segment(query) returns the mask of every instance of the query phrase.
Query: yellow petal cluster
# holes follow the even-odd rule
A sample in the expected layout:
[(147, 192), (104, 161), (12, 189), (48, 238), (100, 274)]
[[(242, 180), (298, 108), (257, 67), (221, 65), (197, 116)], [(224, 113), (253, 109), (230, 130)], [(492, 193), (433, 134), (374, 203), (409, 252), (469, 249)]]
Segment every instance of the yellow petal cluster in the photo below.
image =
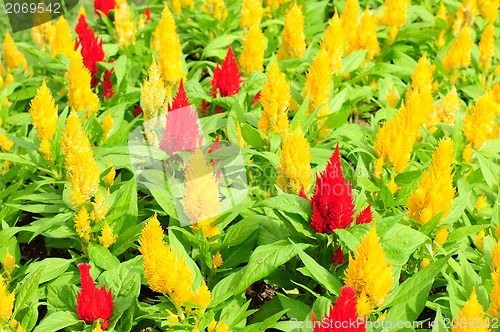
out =
[(23, 53), (19, 51), (18, 47), (14, 44), (14, 40), (8, 31), (6, 31), (4, 40), (3, 44), (3, 48), (5, 60), (7, 66), (7, 70), (12, 70), (22, 65), (22, 69), (25, 70), (28, 64), (26, 59)]
[(490, 22), (484, 30), (479, 43), (479, 56), (480, 66), (485, 74), (491, 68), (492, 62), (493, 57), (495, 53), (495, 34), (494, 25)]
[(434, 241), (437, 244), (441, 246), (447, 241), (449, 233), (447, 228), (445, 227), (441, 227), (436, 231), (436, 235)]
[(35, 43), (38, 48), (43, 49), (50, 44), (52, 39), (53, 39), (55, 34), (55, 30), (54, 26), (50, 20), (46, 20), (42, 19), (42, 22), (45, 21), (45, 23), (36, 25), (31, 29), (31, 35)]
[(9, 277), (12, 272), (15, 264), (16, 264), (16, 260), (15, 259), (10, 253), (8, 248), (7, 247), (4, 260), (2, 263), (3, 268), (7, 275)]
[(213, 256), (212, 260), (212, 264), (215, 269), (216, 269), (223, 265), (223, 260), (222, 256), (218, 250), (217, 253)]
[(176, 25), (173, 17), (166, 3), (159, 24), (153, 33), (152, 44), (153, 48), (159, 53), (158, 62), (160, 71), (167, 87), (172, 91), (176, 88), (184, 76), (182, 68), (182, 52), (179, 35), (176, 31)]
[(201, 228), (206, 237), (210, 237), (218, 234), (218, 227), (210, 225), (219, 214), (219, 210), (221, 205), (218, 190), (218, 181), (215, 177), (212, 167), (208, 164), (200, 149), (196, 149), (189, 161), (184, 172), (186, 184), (186, 190), (184, 196), (184, 211), (195, 229)]
[(387, 261), (385, 252), (380, 243), (380, 240), (376, 232), (375, 222), (371, 229), (363, 238), (357, 247), (353, 257), (349, 257), (349, 264), (345, 274), (346, 275), (345, 284), (355, 288), (358, 296), (357, 303), (357, 311), (359, 316), (363, 317), (369, 314), (384, 303), (390, 291), (393, 287), (392, 263)]
[(387, 26), (391, 26), (390, 33), (390, 40), (394, 40), (398, 32), (399, 28), (405, 24), (407, 18), (407, 14), (409, 6), (411, 0), (384, 0), (384, 10), (381, 19), (382, 24)]
[(336, 74), (340, 73), (342, 68), (342, 58), (344, 54), (345, 46), (345, 35), (340, 18), (336, 10), (334, 16), (330, 19), (327, 27), (325, 31), (323, 36), (322, 43), (327, 53), (330, 60), (331, 73)]
[(290, 103), (290, 89), (285, 74), (281, 72), (276, 61), (275, 61), (267, 71), (267, 80), (264, 84), (261, 94), (262, 114), (258, 126), (259, 130), (267, 133), (268, 132), (278, 133), (283, 135), (288, 130), (288, 110)]
[(36, 95), (31, 102), (29, 111), (31, 115), (34, 128), (37, 130), (38, 134), (37, 136), (41, 142), (40, 145), (40, 150), (46, 159), (51, 159), (50, 142), (57, 129), (57, 125), (58, 115), (56, 106), (51, 92), (48, 88), (44, 79), (42, 85), (38, 90)]
[(134, 43), (136, 39), (136, 28), (133, 21), (131, 14), (130, 7), (126, 0), (116, 4), (114, 12), (114, 18), (115, 36), (119, 44), (126, 46)]
[(389, 105), (389, 107), (394, 108), (396, 107), (398, 99), (398, 96), (396, 92), (395, 86), (393, 85), (390, 91), (386, 96), (386, 99)]
[(92, 196), (97, 192), (100, 174), (99, 166), (96, 164), (94, 154), (87, 136), (83, 130), (79, 118), (73, 111), (68, 117), (65, 128), (62, 134), (61, 144), (63, 153), (65, 157), (65, 164), (68, 174), (71, 187), (71, 192), (70, 197), (74, 208), (84, 202), (89, 201)]
[(117, 236), (113, 234), (113, 230), (110, 226), (107, 221), (105, 221), (104, 226), (101, 232), (101, 236), (99, 238), (99, 243), (105, 247), (108, 248), (116, 241)]
[[(374, 148), (379, 158), (376, 164), (376, 174), (380, 174), (381, 170), (386, 160), (394, 166), (397, 173), (402, 173), (407, 166), (410, 158), (413, 145), (417, 137), (419, 128), (426, 122), (433, 110), (433, 99), (430, 91), (426, 89), (420, 92), (416, 91), (412, 91), (407, 94), (407, 99), (406, 104), (402, 104), (394, 118), (382, 125), (379, 129), (375, 143)], [(402, 131), (406, 135), (401, 135)]]
[(294, 3), (293, 5), (287, 14), (284, 21), (284, 27), (281, 33), (281, 45), (278, 51), (278, 59), (280, 60), (288, 58), (302, 58), (303, 55), (306, 49), (306, 45), (304, 31), (304, 16), (302, 11), (302, 7)]
[[(467, 331), (485, 332), (490, 331), (488, 327), (488, 320), (485, 316), (484, 310), (477, 298), (475, 289), (473, 289), (469, 299), (466, 302), (464, 306), (459, 313), (457, 317), (457, 324), (452, 324), (452, 332), (469, 332)], [(459, 323), (464, 322), (461, 324)]]
[(241, 16), (240, 25), (242, 29), (249, 29), (253, 26), (258, 26), (260, 23), (263, 16), (263, 11), (262, 0), (242, 0)]
[(9, 294), (7, 290), (7, 285), (1, 274), (0, 275), (0, 323), (4, 322), (10, 319), (12, 314), (13, 308), (14, 306), (15, 292), (13, 292)]
[(244, 33), (243, 38), (243, 49), (242, 53), (240, 57), (240, 65), (246, 75), (248, 75), (253, 71), (257, 71), (262, 72), (264, 68), (263, 66), (264, 62), (265, 40), (264, 35), (258, 25), (253, 25)]
[(481, 149), (488, 140), (498, 138), (498, 128), (495, 121), (496, 117), (499, 113), (499, 107), (491, 93), (492, 92), (488, 92), (480, 97), (466, 114), (463, 121), (465, 125), (463, 129), (466, 137), (467, 142), (471, 144), (473, 149)]
[(88, 243), (90, 240), (91, 226), (90, 221), (90, 217), (85, 207), (82, 206), (75, 217), (74, 224), (75, 222), (75, 227), (76, 231), (81, 239)]
[[(320, 50), (314, 59), (307, 73), (305, 86), (303, 92), (304, 99), (310, 93), (309, 111), (314, 111), (317, 107), (321, 107), (318, 114), (321, 117), (329, 114), (328, 103), (330, 96), (330, 85), (331, 81), (330, 62), (328, 55), (324, 47), (321, 47)], [(319, 123), (320, 127), (324, 126), (324, 119)]]
[(98, 221), (103, 220), (108, 210), (107, 196), (109, 196), (109, 191), (105, 197), (102, 193), (102, 191), (98, 191), (98, 192), (93, 203), (92, 201), (93, 210), (91, 216), (93, 220)]
[(464, 67), (468, 67), (471, 63), (471, 59), (470, 52), (472, 48), (473, 42), (469, 29), (466, 25), (461, 30), (458, 36), (451, 46), (450, 50), (445, 55), (442, 61), (444, 69), (448, 72)]
[(145, 79), (141, 87), (141, 107), (143, 111), (144, 119), (145, 122), (150, 120), (158, 116), (166, 97), (166, 91), (164, 83), (162, 79), (160, 70), (153, 57), (153, 61), (151, 65), (148, 70), (148, 80)]
[(213, 17), (215, 17), (217, 20), (222, 21), (227, 17), (228, 13), (228, 12), (225, 6), (224, 0), (205, 0), (205, 3), (201, 9)]
[(4, 131), (0, 136), (0, 147), (2, 150), (3, 151), (8, 152), (13, 147), (14, 143), (6, 136), (6, 132)]
[(420, 92), (426, 89), (432, 90), (433, 84), (433, 68), (427, 58), (427, 56), (425, 52), (419, 60), (413, 72), (411, 81), (413, 90)]
[(359, 5), (357, 0), (346, 0), (344, 8), (340, 18), (345, 34), (345, 38), (347, 43), (346, 48), (348, 54), (359, 49), (358, 35), (359, 17), (360, 12)]
[(282, 148), (280, 152), (280, 162), (278, 166), (278, 173), (277, 184), (285, 193), (294, 194), (298, 194), (301, 190), (302, 186), (307, 192), (312, 182), (312, 172), (310, 164), (312, 156), (311, 156), (309, 143), (301, 130), (300, 126), (297, 126), (296, 130), (288, 133), (284, 136)]
[(453, 126), (457, 112), (461, 109), (461, 103), (459, 98), (455, 86), (447, 94), (447, 95), (438, 102), (438, 105), (435, 110), (431, 115), (429, 123), (432, 125), (438, 123), (445, 123)]
[(63, 54), (70, 58), (74, 51), (74, 42), (70, 32), (70, 27), (64, 16), (60, 16), (56, 23), (54, 23), (54, 37), (49, 43), (51, 47), (52, 51), (52, 58), (59, 54)]
[(69, 88), (68, 98), (70, 105), (75, 112), (85, 111), (84, 120), (90, 117), (95, 112), (97, 112), (99, 105), (99, 97), (91, 90), (91, 75), (88, 69), (84, 66), (82, 57), (80, 53), (75, 51), (72, 54), (70, 58), (70, 67), (67, 73), (67, 77)]
[(500, 3), (498, 0), (478, 0), (477, 3), (478, 6), (482, 16), (486, 19), (490, 21), (490, 23), (494, 23), (496, 20), (498, 16), (498, 7)]
[[(491, 291), (490, 298), (491, 303), (488, 312), (488, 314), (495, 318), (500, 317), (500, 243), (497, 239), (494, 243), (493, 250), (491, 251), (492, 267), (492, 271), (491, 278), (493, 283), (493, 287)], [(495, 235), (498, 240), (498, 235), (500, 228), (497, 224)]]
[(367, 49), (366, 57), (365, 55), (366, 60), (371, 60), (380, 53), (380, 48), (378, 40), (376, 36), (376, 26), (375, 21), (369, 11), (367, 6), (360, 19), (360, 23), (358, 29), (358, 44), (359, 49)]
[(113, 185), (114, 179), (116, 175), (116, 172), (113, 166), (112, 160), (110, 160), (108, 164), (107, 168), (111, 168), (109, 172), (105, 175), (103, 179), (106, 186), (110, 187)]
[(409, 217), (417, 221), (420, 225), (424, 225), (435, 215), (443, 211), (442, 221), (450, 211), (455, 191), (453, 184), (453, 142), (449, 139), (442, 139), (432, 156), (432, 164), (427, 171), (423, 174), (416, 190), (409, 196), (408, 201)]
[(169, 245), (165, 244), (163, 240), (164, 235), (160, 224), (155, 214), (147, 223), (143, 229), (139, 242), (140, 245), (139, 250), (143, 256), (144, 261), (145, 277), (148, 281), (149, 285), (152, 290), (169, 296), (170, 300), (177, 305), (182, 305), (186, 302), (192, 302), (200, 306), (203, 310), (207, 308), (211, 300), (211, 295), (204, 281), (195, 293), (193, 290), (193, 274), (183, 257), (178, 257), (178, 253)]

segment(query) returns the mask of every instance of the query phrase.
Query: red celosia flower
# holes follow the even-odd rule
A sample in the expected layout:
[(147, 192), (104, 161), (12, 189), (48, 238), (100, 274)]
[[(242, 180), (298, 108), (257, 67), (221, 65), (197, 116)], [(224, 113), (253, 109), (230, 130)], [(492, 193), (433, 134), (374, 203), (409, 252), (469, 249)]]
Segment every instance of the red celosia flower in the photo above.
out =
[(97, 63), (105, 60), (105, 55), (103, 49), (103, 42), (95, 34), (93, 29), (89, 27), (85, 16), (81, 15), (75, 28), (75, 30), (78, 35), (77, 41), (75, 45), (75, 49), (81, 47), (80, 51), (82, 55), (84, 64), (89, 70), (92, 76), (91, 85), (94, 88), (99, 82)]
[(159, 147), (172, 157), (175, 152), (182, 151), (187, 151), (194, 152), (199, 143), (199, 129), (197, 121), (197, 113), (195, 109), (190, 106), (186, 106), (166, 113), (166, 127)]
[(173, 99), (172, 103), (168, 105), (168, 112), (188, 106), (190, 106), (190, 103), (185, 89), (182, 80), (181, 81), (178, 89)]
[(101, 327), (105, 329), (109, 326), (108, 320), (111, 316), (113, 312), (113, 304), (111, 290), (106, 291), (105, 286), (98, 288), (95, 285), (89, 271), (91, 267), (90, 264), (86, 264), (80, 263), (78, 267), (80, 271), (81, 281), (82, 288), (78, 294), (76, 311), (80, 319), (84, 320), (86, 323), (90, 324), (99, 319), (103, 320)]
[[(106, 70), (104, 73), (104, 79), (102, 85), (102, 94), (103, 98), (109, 98), (113, 97), (114, 94), (113, 85), (110, 78), (111, 76), (114, 72), (114, 68), (110, 70)], [(108, 62), (110, 63), (114, 63), (114, 59)]]
[(144, 12), (144, 14), (146, 18), (145, 23), (149, 23), (148, 22), (151, 18), (151, 13), (150, 8), (148, 5), (146, 9)]
[(260, 90), (254, 97), (253, 101), (252, 99), (252, 104), (256, 104), (256, 103), (260, 102), (261, 94)]
[(344, 253), (343, 252), (341, 248), (342, 247), (340, 247), (336, 249), (332, 256), (334, 257), (331, 259), (330, 260), (336, 267), (346, 262)]
[(342, 286), (339, 296), (333, 306), (331, 306), (329, 315), (325, 317), (320, 321), (317, 321), (313, 313), (312, 317), (314, 324), (314, 332), (331, 332), (335, 331), (354, 332), (366, 332), (366, 320), (358, 317), (356, 309), (357, 303), (356, 290), (351, 286)]
[(323, 233), (332, 233), (336, 229), (344, 229), (348, 227), (353, 220), (354, 209), (351, 185), (347, 183), (343, 176), (341, 164), (339, 148), (337, 143), (336, 149), (327, 166), (324, 172), (322, 172), (317, 180), (316, 186), (311, 201), (312, 211), (311, 226), (316, 232)]
[(371, 209), (371, 205), (367, 205), (369, 206), (363, 210), (356, 218), (356, 224), (363, 224), (370, 223), (373, 219), (373, 215)]
[(304, 186), (302, 186), (300, 193), (299, 192), (298, 196), (308, 200), (308, 198), (304, 188)]
[(114, 8), (116, 4), (115, 0), (94, 0), (94, 12), (98, 14), (100, 18), (102, 18), (100, 13), (97, 11), (101, 11), (104, 15), (108, 16), (110, 10), (114, 9)]
[(133, 113), (134, 117), (140, 116), (138, 115), (142, 114), (143, 111), (139, 103), (134, 110), (135, 111)]
[(231, 96), (235, 94), (239, 91), (241, 82), (241, 74), (238, 65), (237, 61), (232, 50), (231, 46), (229, 46), (224, 60), (220, 68), (217, 63), (211, 82), (211, 84), (213, 91), (211, 91), (212, 96), (217, 97), (217, 89), (222, 97), (227, 97)]

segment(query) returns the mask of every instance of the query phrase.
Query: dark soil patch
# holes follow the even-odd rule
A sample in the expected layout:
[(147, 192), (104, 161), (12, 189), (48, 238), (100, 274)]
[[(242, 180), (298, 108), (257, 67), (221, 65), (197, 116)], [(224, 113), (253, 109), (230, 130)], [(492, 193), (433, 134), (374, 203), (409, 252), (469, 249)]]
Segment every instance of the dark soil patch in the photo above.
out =
[[(425, 306), (423, 310), (420, 314), (416, 321), (423, 321), (427, 320), (427, 323), (422, 326), (417, 328), (417, 330), (420, 329), (427, 329), (429, 328), (429, 324), (435, 320), (436, 315), (436, 311), (431, 309)], [(443, 286), (432, 289), (429, 293), (429, 296), (445, 292), (446, 290), (446, 286)]]
[(276, 291), (279, 290), (279, 287), (273, 286), (266, 283), (262, 280), (260, 280), (253, 284), (247, 289), (246, 294), (247, 299), (251, 300), (249, 307), (249, 309), (257, 309), (276, 296)]

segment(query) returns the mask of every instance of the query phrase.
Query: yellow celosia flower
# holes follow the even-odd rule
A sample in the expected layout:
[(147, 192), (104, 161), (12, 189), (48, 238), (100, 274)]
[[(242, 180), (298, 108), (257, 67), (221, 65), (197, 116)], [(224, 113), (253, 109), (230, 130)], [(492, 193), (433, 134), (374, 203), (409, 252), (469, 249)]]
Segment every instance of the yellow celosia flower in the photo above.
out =
[(443, 2), (441, 0), (440, 5), (440, 7), (438, 13), (436, 15), (437, 18), (440, 18), (446, 21), (447, 19), (447, 11), (445, 6)]
[[(494, 246), (491, 252), (492, 266), (492, 271), (499, 270), (500, 270), (500, 242), (497, 240), (498, 241), (494, 241)], [(498, 231), (500, 228), (497, 224), (497, 226), (496, 231)], [(500, 235), (500, 234), (496, 234), (499, 232), (496, 232), (495, 231), (495, 235)]]
[(285, 0), (267, 0), (266, 3), (269, 8), (272, 9), (278, 8), (283, 4), (289, 1)]
[(441, 221), (447, 216), (450, 211), (455, 191), (453, 184), (453, 176), (452, 172), (453, 168), (453, 142), (449, 139), (442, 139), (432, 156), (432, 164), (427, 171), (423, 174), (416, 190), (409, 196), (408, 201), (409, 217), (417, 221), (420, 225), (424, 225), (434, 216), (440, 212), (444, 211)]
[(68, 174), (71, 187), (71, 192), (70, 197), (74, 208), (82, 203), (88, 201), (96, 193), (98, 188), (100, 175), (99, 166), (96, 164), (94, 154), (87, 136), (81, 127), (81, 123), (76, 113), (72, 112), (68, 117), (65, 128), (62, 134), (61, 146), (66, 160), (65, 163)]
[(28, 64), (26, 59), (23, 53), (19, 51), (18, 47), (14, 44), (14, 40), (8, 31), (6, 31), (3, 46), (5, 61), (7, 66), (7, 70), (12, 70), (22, 65), (22, 69), (25, 70)]
[(345, 46), (345, 35), (340, 18), (336, 10), (334, 16), (330, 19), (322, 40), (322, 44), (326, 51), (330, 60), (331, 74), (336, 74), (341, 73), (342, 67), (342, 58), (344, 54)]
[[(237, 143), (240, 148), (245, 148), (249, 145), (248, 144), (244, 139), (242, 135), (241, 128), (240, 124), (238, 122), (236, 128), (237, 132), (238, 142)], [(260, 127), (260, 122), (259, 125)]]
[(17, 330), (14, 331), (19, 332), (25, 332), (24, 328), (22, 327), (21, 323), (14, 319), (11, 319), (11, 326)]
[(196, 294), (192, 290), (193, 275), (184, 258), (178, 257), (176, 252), (170, 245), (166, 245), (163, 240), (164, 235), (161, 226), (155, 214), (148, 222), (142, 231), (139, 241), (140, 246), (139, 250), (143, 256), (144, 261), (145, 277), (148, 281), (150, 288), (155, 291), (168, 295), (173, 302), (178, 305), (184, 304), (184, 302), (196, 300), (199, 305), (206, 308), (210, 292), (203, 281)]
[(111, 111), (108, 111), (108, 114), (104, 118), (102, 123), (103, 135), (104, 139), (107, 139), (109, 136), (109, 134), (113, 128), (114, 122), (111, 113)]
[(114, 14), (114, 18), (115, 36), (119, 44), (126, 46), (134, 43), (136, 39), (136, 30), (131, 14), (130, 7), (126, 1), (123, 1), (115, 6)]
[(473, 42), (469, 30), (467, 26), (463, 27), (454, 43), (451, 46), (450, 50), (445, 55), (442, 61), (444, 69), (448, 72), (451, 72), (452, 70), (470, 66), (471, 60), (470, 52), (472, 48)]
[[(314, 59), (310, 67), (306, 76), (307, 77), (303, 93), (304, 98), (310, 93), (309, 111), (314, 111), (317, 107), (321, 107), (318, 114), (319, 117), (325, 116), (329, 114), (328, 103), (330, 96), (330, 85), (331, 81), (330, 66), (328, 55), (324, 47), (321, 47), (319, 52)], [(325, 123), (325, 119), (322, 119), (318, 124), (322, 128)]]
[(112, 162), (111, 158), (110, 160), (107, 167), (112, 169), (105, 175), (103, 179), (106, 186), (111, 187), (113, 184), (116, 173), (112, 163)]
[(390, 34), (390, 41), (394, 40), (399, 30), (398, 28), (402, 27), (405, 23), (407, 18), (407, 14), (410, 2), (410, 0), (384, 0), (384, 11), (382, 15), (381, 20), (382, 24), (387, 26), (391, 25)]
[[(490, 331), (487, 325), (490, 325), (487, 318), (485, 318), (484, 310), (477, 298), (475, 288), (473, 288), (472, 292), (469, 298), (459, 313), (456, 319), (458, 323), (452, 325), (452, 332), (465, 332), (470, 331), (483, 332)], [(465, 324), (460, 324), (461, 322), (465, 322)], [(473, 325), (469, 323), (473, 321)]]
[(284, 27), (281, 33), (281, 45), (278, 51), (278, 59), (280, 60), (288, 58), (301, 58), (303, 55), (306, 49), (304, 30), (304, 17), (301, 7), (295, 3), (293, 5), (287, 14), (284, 21)]
[(219, 233), (217, 225), (213, 226), (211, 224), (217, 218), (221, 204), (218, 189), (218, 181), (215, 177), (212, 167), (206, 161), (200, 149), (196, 149), (186, 167), (185, 172), (186, 190), (184, 196), (184, 211), (195, 229), (201, 228), (206, 237), (210, 237)]
[(206, 284), (204, 280), (202, 280), (202, 285), (198, 288), (190, 302), (194, 303), (201, 307), (201, 311), (205, 311), (211, 302), (212, 301), (211, 294), (211, 293)]
[(224, 0), (205, 0), (205, 4), (203, 5), (202, 10), (210, 15), (220, 21), (222, 21), (227, 17), (228, 13), (228, 12), (225, 6)]
[(4, 131), (0, 136), (0, 147), (3, 151), (8, 152), (13, 147), (14, 143), (6, 136), (6, 132)]
[(58, 114), (54, 99), (51, 92), (46, 85), (45, 80), (43, 80), (42, 85), (38, 90), (36, 95), (31, 102), (29, 111), (31, 115), (34, 128), (39, 132), (37, 136), (41, 142), (40, 145), (40, 150), (45, 158), (51, 160), (50, 142), (57, 129)]
[(392, 176), (390, 181), (387, 186), (387, 187), (393, 195), (397, 192), (396, 191), (400, 189), (401, 187), (398, 186), (395, 182), (395, 178), (396, 177)]
[(496, 270), (492, 272), (491, 277), (493, 283), (493, 287), (490, 294), (490, 299), (491, 303), (488, 312), (489, 315), (495, 318), (496, 318), (500, 317), (500, 271)]
[(392, 263), (387, 261), (385, 252), (380, 243), (379, 237), (376, 233), (376, 225), (374, 223), (369, 232), (363, 238), (357, 247), (353, 257), (350, 257), (348, 267), (345, 273), (346, 277), (345, 284), (355, 288), (358, 296), (357, 312), (360, 317), (364, 317), (374, 311), (376, 307), (380, 307), (385, 301), (390, 291), (393, 287)]
[(340, 17), (341, 22), (344, 29), (345, 37), (347, 44), (346, 50), (347, 54), (357, 50), (359, 50), (358, 41), (358, 35), (359, 15), (360, 11), (359, 6), (357, 0), (347, 0), (344, 7), (343, 11)]
[(95, 200), (92, 204), (93, 206), (93, 210), (91, 214), (92, 219), (96, 220), (97, 221), (104, 219), (105, 216), (108, 210), (108, 204), (106, 198), (108, 195), (109, 197), (109, 191), (107, 196), (104, 196), (101, 191), (98, 191), (97, 196), (96, 194)]
[(8, 248), (7, 247), (4, 260), (2, 263), (3, 268), (5, 272), (6, 272), (9, 277), (12, 272), (14, 267), (14, 266), (16, 263), (15, 259), (10, 253)]
[(491, 93), (492, 92), (488, 92), (480, 97), (472, 107), (466, 114), (463, 121), (464, 123), (464, 132), (467, 142), (470, 143), (472, 148), (477, 150), (482, 148), (488, 140), (498, 138), (498, 129), (495, 120), (499, 112), (499, 107)]
[(492, 25), (495, 22), (498, 15), (498, 7), (500, 2), (497, 0), (478, 0), (477, 4), (482, 15), (485, 19), (489, 20)]
[(489, 70), (492, 64), (492, 60), (495, 53), (495, 33), (494, 26), (491, 22), (484, 30), (479, 43), (479, 54), (480, 66), (485, 74)]
[(154, 57), (151, 65), (148, 70), (149, 77), (144, 82), (141, 86), (141, 106), (143, 110), (144, 118), (145, 122), (150, 120), (158, 116), (166, 97), (166, 92), (159, 68), (156, 63)]
[(99, 104), (99, 97), (91, 90), (91, 75), (88, 69), (84, 66), (82, 57), (79, 52), (73, 52), (70, 58), (70, 67), (67, 74), (69, 89), (68, 97), (70, 106), (72, 107), (74, 111), (79, 112), (85, 110), (84, 120), (88, 118), (95, 112), (97, 112)]
[(210, 324), (207, 327), (208, 332), (213, 332), (215, 329), (217, 322), (218, 321), (212, 320)]
[(441, 227), (436, 231), (436, 235), (434, 241), (437, 244), (441, 246), (446, 242), (449, 233), (447, 228), (445, 227)]
[(446, 43), (446, 42), (444, 38), (445, 34), (446, 34), (446, 30), (444, 28), (440, 33), (436, 41), (436, 44), (438, 47), (439, 48), (443, 47)]
[(93, 332), (103, 332), (102, 327), (101, 329), (101, 324), (98, 322), (96, 326), (92, 331)]
[[(394, 166), (397, 173), (402, 173), (407, 166), (410, 158), (413, 145), (417, 136), (419, 127), (425, 123), (433, 110), (433, 100), (430, 90), (426, 89), (420, 93), (416, 91), (407, 94), (407, 104), (402, 104), (394, 118), (387, 122), (379, 129), (375, 143), (374, 148), (379, 158), (376, 164), (376, 173), (380, 173), (385, 161), (389, 162)], [(400, 135), (403, 130), (406, 135)]]
[(77, 215), (76, 215), (74, 223), (75, 223), (75, 228), (80, 238), (86, 242), (89, 242), (90, 238), (91, 229), (90, 222), (90, 217), (85, 207), (81, 207)]
[(268, 132), (278, 133), (282, 135), (286, 133), (288, 128), (288, 110), (290, 103), (290, 89), (285, 74), (280, 72), (277, 62), (275, 61), (267, 71), (267, 80), (264, 84), (261, 94), (260, 101), (262, 105), (262, 114), (258, 126), (259, 130), (267, 133)]
[(466, 145), (462, 153), (462, 156), (463, 162), (468, 163), (472, 162), (473, 158), (473, 151), (472, 146), (470, 143)]
[(485, 231), (483, 230), (481, 230), (474, 239), (474, 244), (479, 251), (483, 252), (484, 240), (485, 235)]
[(0, 275), (0, 323), (3, 322), (8, 321), (11, 317), (14, 306), (15, 292), (13, 292), (9, 294), (7, 290), (7, 285), (1, 274)]
[(278, 177), (276, 182), (281, 189), (286, 193), (293, 194), (298, 194), (303, 187), (307, 192), (312, 182), (312, 172), (310, 164), (312, 157), (310, 153), (310, 146), (301, 129), (299, 124), (295, 130), (284, 135), (282, 147), (280, 154), (280, 162), (278, 166)]
[(443, 98), (439, 102), (437, 107), (433, 113), (430, 118), (429, 124), (433, 125), (437, 123), (445, 123), (453, 126), (457, 112), (460, 110), (461, 106), (460, 100), (458, 96), (457, 91), (454, 86), (451, 91)]
[(116, 241), (117, 236), (113, 234), (113, 230), (109, 225), (107, 221), (105, 221), (104, 226), (101, 232), (101, 236), (99, 238), (99, 243), (105, 247), (108, 248)]
[(420, 92), (426, 89), (432, 90), (433, 80), (433, 69), (428, 59), (425, 51), (423, 55), (419, 60), (413, 72), (411, 82), (412, 80), (412, 85), (413, 91), (417, 91)]
[(484, 194), (480, 196), (479, 197), (477, 201), (475, 207), (479, 214), (481, 210), (482, 209), (486, 207), (485, 200), (485, 196)]
[(263, 14), (262, 0), (242, 0), (241, 16), (240, 25), (242, 29), (249, 29), (253, 26), (257, 26), (260, 24)]
[(79, 11), (77, 17), (82, 16), (83, 16), (87, 17), (87, 14), (84, 6), (82, 4), (79, 9)]
[(152, 44), (154, 49), (159, 52), (158, 63), (159, 69), (167, 87), (169, 90), (167, 95), (170, 95), (171, 91), (175, 90), (180, 82), (184, 77), (182, 66), (182, 50), (178, 33), (176, 31), (176, 25), (172, 15), (165, 2), (165, 5), (159, 25), (157, 27), (153, 33)]
[(390, 91), (386, 96), (386, 99), (389, 105), (389, 107), (394, 108), (396, 107), (398, 99), (399, 99), (394, 85), (393, 85)]
[(213, 256), (212, 261), (213, 268), (216, 269), (223, 265), (223, 260), (222, 256), (218, 250), (217, 253)]
[(358, 32), (358, 36), (359, 40), (358, 43), (360, 49), (366, 49), (367, 51), (365, 58), (368, 60), (372, 60), (374, 57), (380, 53), (380, 48), (378, 40), (376, 36), (376, 25), (374, 20), (367, 7), (360, 18), (360, 22)]
[(54, 38), (50, 42), (50, 44), (52, 51), (51, 53), (53, 58), (59, 54), (64, 54), (69, 58), (74, 52), (74, 42), (70, 32), (70, 27), (64, 16), (60, 16), (56, 23), (54, 23)]
[(264, 35), (258, 25), (253, 25), (248, 31), (244, 33), (243, 38), (243, 49), (242, 53), (240, 57), (240, 63), (241, 67), (246, 75), (249, 75), (253, 71), (257, 71), (262, 72), (263, 70), (264, 56), (265, 46), (265, 40)]
[(44, 49), (46, 45), (49, 45), (51, 41), (54, 37), (55, 30), (52, 22), (51, 21), (52, 17), (52, 13), (49, 9), (48, 11), (44, 1), (45, 0), (41, 0), (37, 5), (44, 8), (43, 10), (38, 10), (32, 15), (33, 23), (33, 27), (31, 30), (31, 34), (34, 41), (38, 48)]
[(421, 262), (420, 269), (421, 270), (428, 266), (430, 263), (430, 259), (426, 258), (423, 258)]

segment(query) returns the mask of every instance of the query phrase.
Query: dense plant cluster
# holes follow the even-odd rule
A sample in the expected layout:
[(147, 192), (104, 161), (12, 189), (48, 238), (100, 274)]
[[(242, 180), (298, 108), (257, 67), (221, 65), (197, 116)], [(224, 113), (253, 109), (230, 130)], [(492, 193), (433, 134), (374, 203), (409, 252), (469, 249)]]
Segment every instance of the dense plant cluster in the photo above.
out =
[(94, 0), (51, 20), (37, 12), (32, 21), (45, 22), (23, 32), (11, 33), (6, 16), (0, 20), (3, 38), (0, 65), (0, 331), (256, 331), (411, 331), (421, 328), (434, 331), (492, 331), (500, 327), (500, 84), (498, 0), (336, 0), (187, 0), (149, 1), (139, 4), (125, 0)]

